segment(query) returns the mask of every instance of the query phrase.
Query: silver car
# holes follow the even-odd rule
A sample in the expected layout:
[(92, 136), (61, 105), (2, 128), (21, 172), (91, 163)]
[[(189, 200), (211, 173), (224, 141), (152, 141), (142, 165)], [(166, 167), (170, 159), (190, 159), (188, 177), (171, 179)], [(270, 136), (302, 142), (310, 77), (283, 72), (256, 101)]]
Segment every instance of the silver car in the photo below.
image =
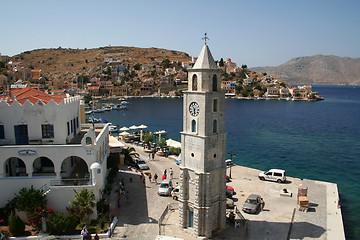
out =
[(158, 191), (158, 195), (162, 195), (169, 196), (171, 195), (172, 187), (172, 183), (170, 179), (166, 179), (162, 181), (159, 187)]
[(244, 212), (251, 213), (256, 213), (260, 206), (263, 201), (262, 200), (261, 196), (255, 194), (251, 194), (246, 200), (244, 204), (242, 209)]

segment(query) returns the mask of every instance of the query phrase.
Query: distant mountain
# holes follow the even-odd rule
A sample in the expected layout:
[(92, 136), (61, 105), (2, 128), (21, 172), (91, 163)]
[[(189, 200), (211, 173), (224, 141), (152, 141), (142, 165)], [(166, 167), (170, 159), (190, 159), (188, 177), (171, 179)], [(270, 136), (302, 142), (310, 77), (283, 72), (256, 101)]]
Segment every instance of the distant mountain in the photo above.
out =
[(260, 73), (266, 72), (269, 75), (276, 76), (292, 85), (302, 84), (323, 85), (360, 85), (360, 58), (353, 58), (333, 56), (315, 55), (316, 56), (294, 58), (287, 62), (277, 67), (259, 67), (251, 68), (250, 70)]

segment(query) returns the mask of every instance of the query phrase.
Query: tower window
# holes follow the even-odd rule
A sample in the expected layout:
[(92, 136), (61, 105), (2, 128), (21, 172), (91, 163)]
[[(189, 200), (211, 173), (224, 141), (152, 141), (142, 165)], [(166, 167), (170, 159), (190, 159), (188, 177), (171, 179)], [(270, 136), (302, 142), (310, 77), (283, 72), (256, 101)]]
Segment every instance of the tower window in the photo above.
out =
[(195, 73), (192, 78), (192, 91), (197, 91), (197, 76)]
[(214, 120), (213, 123), (213, 133), (217, 133), (217, 120)]
[(217, 76), (215, 73), (213, 76), (213, 91), (217, 91)]
[(219, 100), (215, 99), (213, 101), (213, 112), (217, 112), (218, 110), (218, 101)]
[(192, 120), (191, 125), (192, 132), (196, 132), (196, 120)]

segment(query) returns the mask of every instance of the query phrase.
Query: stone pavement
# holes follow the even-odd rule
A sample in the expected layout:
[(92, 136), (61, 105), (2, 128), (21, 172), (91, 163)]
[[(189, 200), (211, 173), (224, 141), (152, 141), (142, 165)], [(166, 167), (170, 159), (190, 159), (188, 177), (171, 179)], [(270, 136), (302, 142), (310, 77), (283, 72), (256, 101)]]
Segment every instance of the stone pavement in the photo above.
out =
[[(341, 209), (337, 208), (337, 184), (308, 180), (304, 180), (288, 177), (288, 182), (283, 184), (258, 180), (259, 170), (238, 166), (232, 166), (232, 181), (227, 184), (235, 188), (236, 194), (233, 198), (242, 215), (247, 219), (247, 225), (236, 228), (228, 222), (228, 228), (224, 231), (215, 235), (212, 239), (287, 239), (292, 215), (295, 208), (294, 224), (291, 229), (290, 239), (345, 239), (341, 214)], [(164, 220), (161, 229), (161, 235), (184, 239), (198, 239), (188, 234), (178, 226), (178, 202), (168, 197), (157, 196), (157, 185), (146, 178), (146, 187), (141, 183), (139, 174), (125, 167), (120, 170), (118, 178), (124, 179), (126, 187), (130, 194), (129, 202), (127, 203), (124, 195), (120, 195), (120, 206), (118, 210), (119, 223), (114, 232), (113, 238), (118, 239), (124, 238), (129, 239), (156, 239), (159, 233), (158, 220), (166, 207), (169, 203), (174, 207), (174, 211), (169, 211)], [(154, 161), (147, 161), (151, 174), (157, 173), (160, 179), (165, 168), (168, 172), (171, 166), (174, 170), (174, 184), (179, 178), (179, 168), (172, 159), (156, 156)], [(247, 196), (253, 193), (261, 195), (265, 202), (264, 210), (256, 214), (246, 214), (240, 210)], [(301, 183), (308, 188), (308, 194), (310, 202), (310, 210), (306, 212), (297, 211), (297, 190)], [(147, 154), (143, 152), (142, 147), (126, 144), (135, 148), (142, 158), (147, 160)], [(292, 197), (280, 196), (280, 192), (285, 188), (292, 193)], [(129, 182), (132, 177), (134, 182)]]

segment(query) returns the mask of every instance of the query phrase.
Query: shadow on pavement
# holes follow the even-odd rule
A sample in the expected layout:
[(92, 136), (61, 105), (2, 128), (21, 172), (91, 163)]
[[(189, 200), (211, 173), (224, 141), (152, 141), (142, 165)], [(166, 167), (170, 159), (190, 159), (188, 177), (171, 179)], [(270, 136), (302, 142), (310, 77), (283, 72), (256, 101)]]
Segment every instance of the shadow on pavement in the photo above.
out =
[[(148, 213), (146, 193), (146, 189), (140, 179), (140, 174), (134, 172), (132, 170), (128, 171), (120, 171), (118, 174), (118, 178), (119, 180), (123, 179), (125, 184), (125, 188), (129, 195), (128, 201), (125, 194), (120, 194), (118, 214), (118, 226), (123, 226), (126, 222), (126, 224), (137, 225), (143, 223), (149, 223), (149, 218)], [(152, 222), (157, 223), (154, 219)]]

